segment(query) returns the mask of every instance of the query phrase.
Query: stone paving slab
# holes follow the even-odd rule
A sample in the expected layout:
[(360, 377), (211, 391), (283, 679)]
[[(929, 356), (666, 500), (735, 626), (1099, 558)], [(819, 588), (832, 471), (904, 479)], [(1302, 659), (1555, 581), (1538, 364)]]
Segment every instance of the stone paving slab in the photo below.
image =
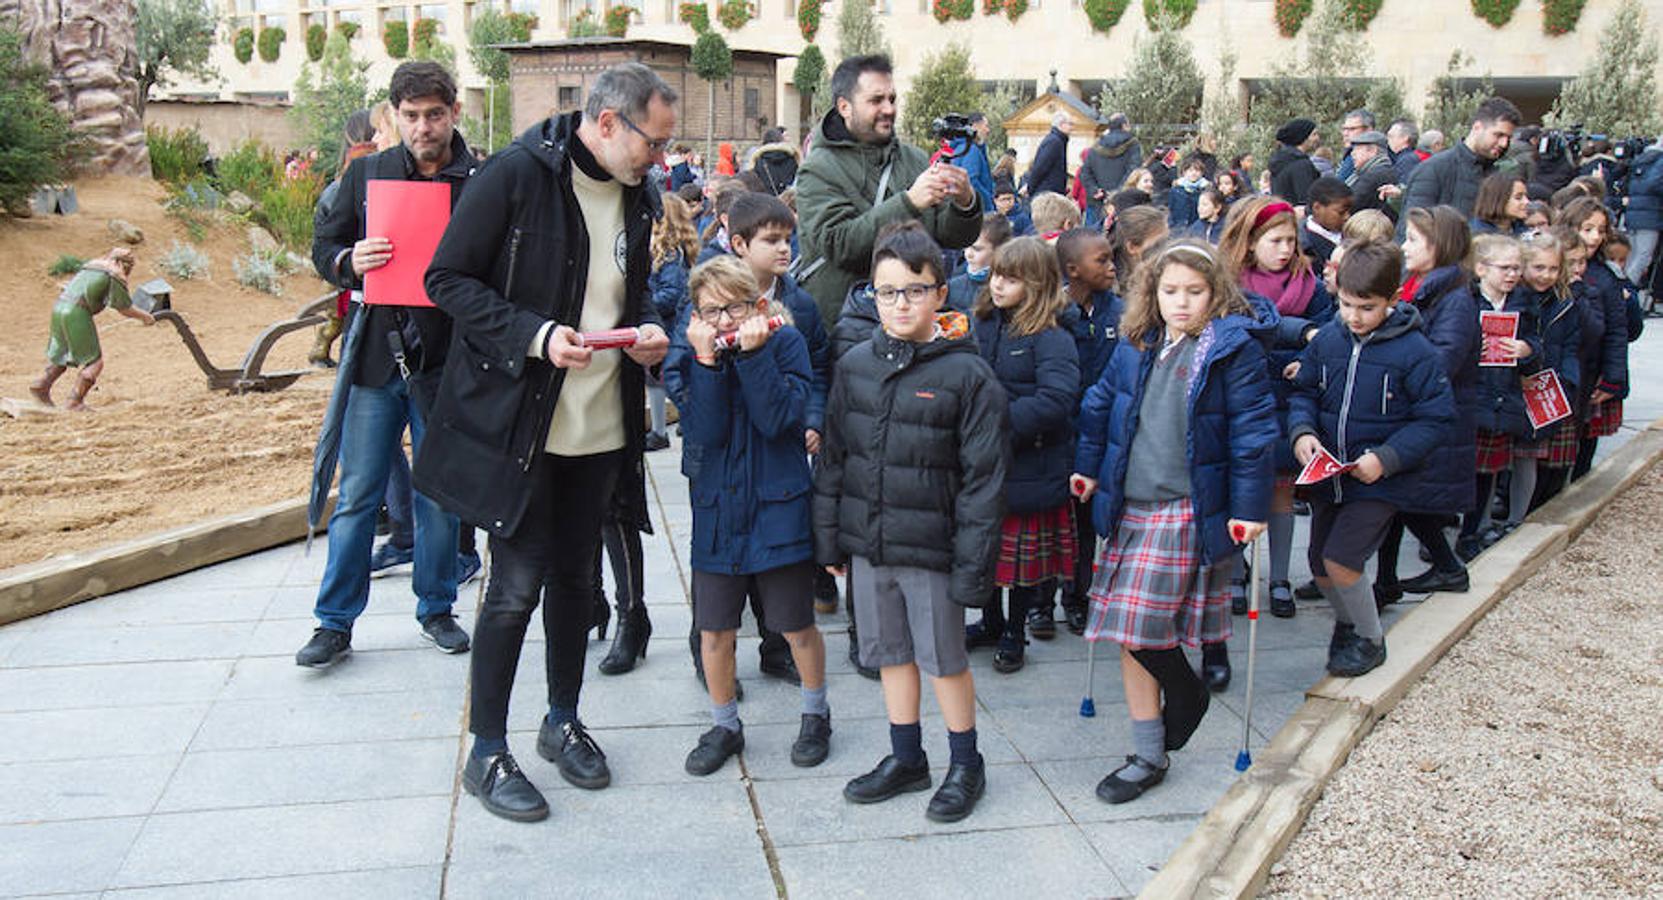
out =
[[(351, 659), (323, 674), (294, 667), (291, 654), (311, 635), (310, 612), (327, 547), (284, 546), (0, 628), (0, 896), (43, 894), (131, 898), (521, 896), (944, 897), (1022, 892), (1036, 896), (1109, 897), (1136, 893), (1231, 783), (1243, 725), (1246, 621), (1231, 643), (1237, 673), (1161, 786), (1135, 803), (1110, 808), (1094, 798), (1095, 784), (1131, 747), (1115, 651), (1099, 646), (1092, 685), (1098, 716), (1079, 718), (1088, 647), (1071, 634), (1029, 645), (1029, 666), (1013, 676), (993, 672), (987, 650), (972, 656), (990, 791), (972, 819), (938, 826), (922, 816), (928, 793), (861, 808), (841, 800), (842, 784), (887, 753), (887, 730), (878, 686), (852, 673), (842, 613), (823, 617), (835, 731), (831, 758), (820, 769), (796, 769), (786, 758), (798, 721), (796, 688), (759, 676), (754, 631), (748, 625), (738, 651), (748, 751), (707, 779), (688, 776), (681, 761), (708, 724), (708, 706), (688, 660), (684, 549), (690, 512), (674, 449), (650, 455), (655, 535), (646, 538), (646, 592), (655, 628), (646, 661), (628, 676), (602, 677), (595, 668), (607, 645), (591, 642), (582, 712), (614, 768), (614, 787), (596, 793), (569, 787), (533, 750), (545, 698), (541, 625), (529, 632), (510, 716), (510, 740), (528, 775), (550, 798), (552, 818), (530, 826), (495, 820), (458, 789), (470, 657), (437, 654), (417, 635), (408, 573), (374, 579)], [(1261, 622), (1252, 736), (1261, 749), (1320, 676), (1331, 619), (1323, 603), (1300, 603), (1297, 618)], [(1632, 422), (1663, 416), (1663, 357), (1642, 353), (1646, 337), (1632, 355), (1639, 395), (1627, 401)], [(930, 692), (924, 691), (922, 727), (938, 781), (946, 764), (945, 730)], [(460, 591), (457, 612), (470, 624), (482, 589), (476, 581)], [(1296, 583), (1307, 577), (1301, 524), (1291, 574)], [(1404, 572), (1414, 571), (1414, 545), (1407, 543)], [(1602, 442), (1602, 457), (1633, 432)]]

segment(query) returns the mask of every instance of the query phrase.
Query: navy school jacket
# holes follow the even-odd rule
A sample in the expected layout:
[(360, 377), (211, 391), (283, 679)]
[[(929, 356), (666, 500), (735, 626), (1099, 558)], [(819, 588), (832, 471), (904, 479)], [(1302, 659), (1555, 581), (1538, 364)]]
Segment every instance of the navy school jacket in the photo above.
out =
[[(1475, 420), (1477, 430), (1490, 433), (1503, 433), (1526, 439), (1531, 432), (1524, 406), (1520, 377), (1534, 374), (1541, 368), (1543, 351), (1540, 328), (1540, 316), (1544, 297), (1521, 282), (1507, 297), (1502, 310), (1520, 312), (1517, 338), (1530, 344), (1533, 353), (1514, 367), (1480, 367), (1476, 389)], [(1491, 308), (1475, 284), (1473, 292), (1476, 307), (1481, 312)]]
[(686, 445), (700, 449), (700, 466), (689, 476), (692, 511), (691, 565), (694, 570), (727, 574), (753, 574), (812, 559), (812, 479), (802, 441), (812, 379), (806, 342), (795, 328), (783, 327), (755, 352), (723, 353), (716, 367), (701, 365), (686, 353), (676, 362), (687, 399), (681, 418)]
[(1628, 390), (1628, 360), (1629, 324), (1624, 293), (1620, 282), (1599, 257), (1590, 259), (1583, 279), (1589, 295), (1583, 299), (1583, 334), (1581, 338), (1581, 359), (1585, 376), (1581, 393), (1590, 395), (1595, 388), (1603, 389), (1620, 398), (1626, 397)]
[[(1279, 427), (1285, 435), (1288, 430), (1289, 401), (1292, 391), (1292, 384), (1283, 374), (1289, 363), (1298, 359), (1306, 346), (1306, 335), (1314, 328), (1320, 328), (1335, 319), (1336, 302), (1318, 277), (1313, 294), (1300, 314), (1280, 314), (1275, 328), (1265, 331), (1263, 337), (1269, 340), (1267, 362), (1271, 384), (1276, 403), (1276, 414)], [(1278, 442), (1275, 453), (1276, 471), (1283, 474), (1297, 473), (1300, 469), (1287, 442)]]
[(1430, 502), (1440, 504), (1447, 510), (1467, 510), (1475, 500), (1477, 388), (1481, 339), (1472, 285), (1458, 266), (1450, 266), (1431, 270), (1422, 280), (1412, 303), (1421, 315), (1421, 325), (1450, 381), (1456, 413), (1446, 440), (1438, 445), (1426, 466), (1425, 480)]
[[(1262, 298), (1249, 297), (1254, 316), (1228, 315), (1210, 324), (1211, 340), (1196, 363), (1197, 370), (1187, 396), (1189, 422), (1187, 455), (1195, 514), (1204, 563), (1211, 564), (1227, 559), (1237, 548), (1227, 529), (1230, 518), (1267, 522), (1274, 480), (1273, 449), (1279, 438), (1265, 355), (1263, 332), (1275, 329), (1278, 319), (1274, 306)], [(1144, 392), (1161, 342), (1155, 335), (1149, 348), (1141, 351), (1127, 341), (1119, 341), (1099, 381), (1087, 391), (1081, 407), (1074, 471), (1096, 477), (1100, 483), (1092, 502), (1092, 525), (1098, 534), (1112, 539), (1125, 506), (1124, 485), (1131, 445), (1138, 426)]]
[(1124, 310), (1124, 302), (1112, 290), (1096, 291), (1091, 296), (1091, 309), (1089, 313), (1078, 304), (1070, 303), (1059, 316), (1059, 325), (1071, 334), (1075, 341), (1081, 373), (1081, 394), (1097, 383), (1119, 340), (1119, 323)]
[[(1579, 407), (1578, 398), (1586, 396), (1579, 357), (1584, 312), (1590, 299), (1574, 285), (1571, 295), (1562, 299), (1550, 293), (1543, 298), (1539, 324), (1542, 346), (1542, 356), (1537, 369), (1550, 368), (1557, 372), (1563, 388), (1573, 407)], [(1546, 437), (1561, 423), (1555, 423), (1534, 434), (1538, 438)]]
[(1370, 485), (1343, 474), (1313, 487), (1317, 491), (1327, 491), (1333, 503), (1369, 499), (1385, 501), (1405, 512), (1454, 512), (1443, 504), (1426, 464), (1446, 439), (1457, 415), (1449, 379), (1434, 348), (1421, 329), (1421, 313), (1412, 305), (1399, 303), (1375, 331), (1359, 337), (1338, 320), (1324, 326), (1302, 354), (1291, 401), (1289, 444), (1314, 433), (1331, 454), (1345, 463), (1373, 451), (1381, 461), (1385, 476)]
[(982, 358), (990, 364), (1009, 400), (1009, 435), (1011, 463), (1005, 479), (1005, 498), (1009, 514), (1038, 513), (1069, 503), (1068, 483), (1073, 456), (1074, 434), (1073, 417), (1078, 407), (1081, 394), (1078, 353), (1071, 335), (1060, 327), (1052, 327), (1031, 335), (1015, 336), (1008, 331), (1002, 311), (996, 309), (988, 319), (974, 319), (973, 330)]

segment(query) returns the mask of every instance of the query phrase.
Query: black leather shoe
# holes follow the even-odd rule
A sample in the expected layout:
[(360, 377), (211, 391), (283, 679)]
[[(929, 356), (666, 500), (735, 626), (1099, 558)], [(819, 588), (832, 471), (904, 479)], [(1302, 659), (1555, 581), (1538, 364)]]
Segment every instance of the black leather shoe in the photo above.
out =
[(932, 785), (927, 760), (921, 761), (917, 767), (904, 766), (894, 755), (888, 755), (871, 772), (853, 779), (846, 784), (843, 794), (846, 800), (860, 804), (869, 804), (885, 801), (901, 794), (926, 790)]
[(449, 613), (427, 617), (420, 622), (423, 637), (431, 642), (442, 652), (449, 654), (467, 653), (470, 648), (469, 634), (457, 624), (455, 616)]
[(470, 754), (462, 775), (462, 784), (467, 793), (478, 797), (487, 811), (502, 818), (522, 822), (537, 822), (549, 817), (549, 808), (543, 796), (525, 776), (509, 753), (503, 752), (481, 759)]
[(563, 778), (576, 787), (593, 790), (605, 788), (610, 784), (610, 773), (605, 756), (581, 724), (577, 722), (564, 723), (556, 727), (545, 717), (538, 737), (537, 750), (540, 756), (556, 765)]
[(1331, 666), (1336, 656), (1342, 648), (1355, 639), (1355, 630), (1354, 625), (1336, 621), (1328, 648), (1329, 664)]
[(1280, 618), (1291, 618), (1295, 616), (1297, 611), (1290, 583), (1287, 581), (1279, 580), (1270, 582), (1269, 587), (1269, 601), (1270, 611), (1273, 616)]
[(1054, 639), (1056, 635), (1056, 626), (1052, 609), (1036, 609), (1028, 610), (1027, 617), (1028, 630), (1032, 637), (1038, 640), (1047, 641)]
[(1331, 656), (1328, 668), (1329, 673), (1338, 677), (1358, 677), (1380, 666), (1387, 658), (1386, 647), (1383, 640), (1378, 642), (1369, 639), (1353, 636), (1352, 640), (1340, 649), (1338, 653)]
[(1401, 600), (1405, 593), (1401, 583), (1397, 581), (1387, 582), (1376, 581), (1372, 587), (1374, 599), (1377, 609), (1382, 609)]
[(653, 452), (669, 448), (671, 444), (669, 437), (665, 433), (649, 431), (644, 435), (643, 448), (646, 452)]
[(697, 776), (706, 776), (719, 770), (729, 758), (743, 750), (745, 745), (742, 727), (738, 732), (718, 726), (714, 726), (699, 738), (698, 743), (686, 758), (685, 768), (688, 773)]
[(653, 627), (643, 606), (638, 612), (632, 611), (621, 614), (614, 641), (607, 655), (599, 664), (598, 669), (602, 674), (613, 675), (629, 672), (645, 657)]
[(1432, 569), (1401, 582), (1401, 586), (1404, 592), (1418, 594), (1440, 592), (1466, 592), (1470, 587), (1469, 575), (1466, 569), (1462, 569), (1446, 572)]
[(1070, 633), (1082, 636), (1088, 625), (1088, 606), (1083, 603), (1063, 605), (1065, 624)]
[(965, 638), (967, 651), (983, 647), (993, 647), (998, 645), (1003, 629), (1002, 623), (998, 628), (993, 628), (985, 619), (965, 625)]
[(1231, 597), (1231, 610), (1233, 615), (1245, 615), (1249, 612), (1250, 604), (1250, 587), (1246, 580), (1232, 580), (1230, 585)]
[(929, 802), (926, 813), (928, 819), (936, 822), (947, 823), (960, 821), (971, 814), (985, 789), (985, 765), (980, 758), (973, 764), (954, 764), (949, 767), (941, 785)]
[(1021, 670), (1025, 664), (1025, 643), (1021, 638), (1010, 636), (1003, 636), (999, 641), (993, 659), (993, 669), (1003, 674), (1010, 674)]
[(829, 756), (829, 738), (832, 732), (829, 715), (802, 714), (799, 734), (791, 749), (790, 759), (793, 765), (800, 767), (813, 767), (822, 763)]
[(787, 654), (782, 657), (761, 658), (759, 668), (763, 675), (781, 680), (799, 686), (801, 685), (801, 675), (792, 657)]
[(1295, 590), (1294, 595), (1297, 599), (1310, 601), (1322, 599), (1322, 592), (1313, 579), (1304, 583)]
[(351, 654), (350, 634), (326, 628), (318, 628), (311, 639), (296, 655), (296, 664), (300, 666), (321, 669), (329, 667)]
[[(1104, 778), (1095, 789), (1098, 798), (1109, 804), (1121, 804), (1135, 799), (1164, 780), (1166, 769), (1159, 767), (1134, 755), (1126, 756), (1127, 765), (1116, 770)], [(1150, 771), (1143, 779), (1132, 779), (1121, 776), (1123, 772), (1133, 764)]]
[(1464, 563), (1469, 563), (1479, 555), (1485, 548), (1480, 538), (1475, 535), (1460, 536), (1456, 542), (1455, 551), (1458, 558)]

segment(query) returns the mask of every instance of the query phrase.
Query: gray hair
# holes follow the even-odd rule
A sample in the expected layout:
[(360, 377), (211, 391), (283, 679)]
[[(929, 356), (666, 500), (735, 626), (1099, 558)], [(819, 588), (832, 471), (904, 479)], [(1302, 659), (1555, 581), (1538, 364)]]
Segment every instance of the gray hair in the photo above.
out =
[(1434, 129), (1430, 129), (1421, 134), (1419, 141), (1417, 145), (1417, 149), (1430, 152), (1440, 144), (1445, 143), (1445, 136), (1441, 131)]
[(1058, 111), (1052, 115), (1050, 123), (1052, 127), (1057, 127), (1072, 119), (1066, 111)]
[(1412, 120), (1405, 118), (1400, 118), (1391, 123), (1388, 130), (1388, 135), (1406, 139), (1407, 144), (1414, 146), (1419, 140), (1419, 134), (1417, 126)]
[(1377, 124), (1376, 116), (1367, 109), (1360, 108), (1348, 111), (1342, 119), (1350, 119), (1355, 118), (1361, 121), (1366, 129), (1375, 129)]
[(583, 113), (585, 119), (595, 121), (602, 111), (609, 109), (619, 112), (633, 120), (644, 120), (647, 115), (647, 107), (653, 97), (658, 95), (666, 105), (674, 104), (679, 96), (659, 75), (646, 65), (630, 62), (610, 67), (601, 73), (590, 90)]

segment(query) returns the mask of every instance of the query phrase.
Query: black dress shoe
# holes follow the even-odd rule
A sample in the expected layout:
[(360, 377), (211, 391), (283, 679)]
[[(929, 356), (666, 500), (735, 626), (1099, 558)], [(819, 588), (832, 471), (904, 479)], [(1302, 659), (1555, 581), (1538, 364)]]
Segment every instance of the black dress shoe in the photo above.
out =
[(576, 787), (593, 790), (605, 788), (610, 784), (610, 773), (604, 753), (600, 750), (580, 722), (568, 722), (554, 727), (545, 717), (538, 737), (537, 750), (540, 756), (556, 765), (563, 778)]
[(1328, 648), (1329, 665), (1331, 666), (1338, 652), (1355, 639), (1355, 628), (1353, 624), (1336, 621)]
[(1358, 677), (1382, 665), (1387, 658), (1386, 647), (1383, 640), (1379, 641), (1353, 636), (1352, 640), (1340, 648), (1339, 652), (1331, 656), (1328, 668), (1329, 673), (1338, 677)]
[(1475, 535), (1465, 535), (1458, 538), (1455, 549), (1456, 556), (1464, 563), (1469, 563), (1485, 550), (1481, 538)]
[(1433, 569), (1401, 582), (1402, 590), (1408, 593), (1465, 592), (1470, 588), (1469, 574), (1466, 569), (1462, 569), (1446, 572)]
[(1269, 582), (1269, 601), (1270, 611), (1273, 616), (1280, 618), (1291, 618), (1295, 616), (1297, 611), (1290, 583), (1283, 580)]
[(785, 681), (797, 686), (801, 686), (801, 676), (793, 658), (788, 654), (782, 657), (760, 659), (760, 671), (766, 676)]
[(522, 822), (537, 822), (549, 817), (549, 808), (543, 796), (525, 776), (509, 753), (503, 752), (481, 759), (470, 754), (462, 774), (462, 784), (467, 793), (478, 797), (487, 811), (502, 818)]
[(1230, 585), (1231, 595), (1231, 610), (1233, 615), (1247, 615), (1250, 605), (1249, 586), (1245, 580), (1232, 580)]
[(1304, 583), (1295, 590), (1294, 594), (1297, 599), (1306, 601), (1322, 599), (1322, 592), (1313, 579)]
[(884, 801), (904, 793), (923, 791), (930, 787), (931, 781), (927, 760), (923, 760), (916, 766), (910, 767), (903, 764), (893, 755), (888, 755), (871, 772), (853, 779), (846, 784), (843, 794), (846, 800), (860, 804), (870, 804)]
[(829, 756), (829, 738), (832, 732), (829, 715), (802, 714), (799, 734), (791, 749), (791, 762), (797, 767), (814, 767), (823, 762)]
[(997, 646), (1003, 631), (1003, 624), (999, 622), (997, 628), (992, 627), (984, 618), (983, 620), (965, 625), (965, 634), (966, 648), (970, 650), (982, 647), (990, 647)]
[(714, 726), (699, 738), (698, 743), (686, 758), (685, 769), (689, 774), (700, 776), (712, 774), (721, 768), (729, 758), (743, 750), (745, 745), (742, 727), (737, 731), (718, 726)]
[(1085, 603), (1064, 605), (1063, 609), (1066, 628), (1074, 635), (1082, 635), (1088, 626), (1088, 607)]
[[(1103, 801), (1110, 804), (1121, 804), (1135, 799), (1164, 780), (1166, 769), (1157, 766), (1134, 755), (1126, 756), (1127, 765), (1116, 770), (1104, 778), (1096, 788), (1096, 795)], [(1148, 771), (1147, 775), (1140, 779), (1132, 779), (1121, 774), (1134, 764)]]
[(1010, 674), (1021, 670), (1025, 664), (1025, 641), (1018, 637), (1010, 636), (1002, 636), (998, 642), (998, 646), (993, 657), (993, 669), (1003, 674)]
[(926, 813), (928, 820), (943, 823), (958, 822), (971, 814), (985, 789), (985, 765), (979, 757), (974, 764), (951, 764), (941, 785), (929, 802)]
[(1403, 597), (1405, 592), (1401, 583), (1397, 581), (1387, 582), (1376, 581), (1372, 587), (1374, 599), (1377, 609), (1383, 609), (1387, 606), (1397, 603)]
[(1046, 641), (1053, 639), (1056, 635), (1056, 625), (1051, 608), (1043, 609), (1030, 609), (1026, 616), (1029, 632), (1035, 639)]

